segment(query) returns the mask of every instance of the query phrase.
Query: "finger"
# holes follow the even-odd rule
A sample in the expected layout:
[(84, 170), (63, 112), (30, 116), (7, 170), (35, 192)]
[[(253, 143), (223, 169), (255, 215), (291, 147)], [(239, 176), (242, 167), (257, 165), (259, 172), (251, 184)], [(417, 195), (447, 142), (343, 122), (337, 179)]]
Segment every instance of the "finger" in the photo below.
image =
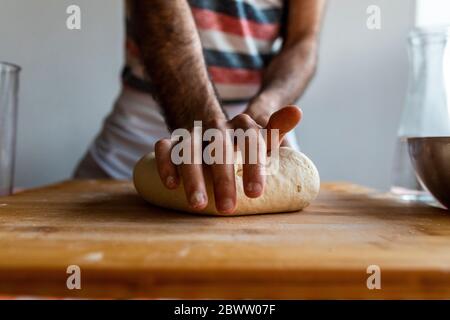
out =
[[(243, 167), (243, 179), (244, 191), (246, 195), (250, 198), (258, 198), (263, 194), (265, 186), (265, 179), (264, 168), (265, 158), (267, 153), (264, 139), (257, 133), (257, 146), (253, 147), (249, 142), (251, 140), (247, 139), (245, 153), (245, 157)], [(248, 154), (252, 152), (257, 152), (257, 162), (249, 161), (252, 159)], [(253, 151), (252, 149), (257, 149)]]
[(182, 178), (185, 191), (186, 198), (188, 201), (190, 207), (195, 210), (202, 210), (207, 206), (208, 202), (208, 198), (206, 190), (204, 178), (203, 169), (201, 164), (184, 164), (180, 166), (180, 173)]
[(250, 198), (256, 198), (262, 195), (264, 191), (265, 183), (264, 167), (266, 155), (266, 147), (265, 142), (260, 132), (260, 128), (252, 118), (244, 113), (235, 117), (232, 121), (232, 123), (235, 129), (242, 129), (243, 131), (235, 131), (235, 134), (239, 133), (243, 133), (243, 137), (237, 136), (238, 145), (243, 158), (243, 185), (245, 194)]
[(193, 132), (191, 139), (186, 143), (188, 152), (190, 147), (191, 154), (186, 158), (190, 159), (190, 163), (185, 163), (180, 166), (180, 172), (183, 182), (186, 197), (191, 208), (195, 210), (202, 210), (208, 205), (208, 199), (203, 172), (203, 168), (201, 159), (202, 151), (202, 145), (201, 141), (202, 137), (197, 132)]
[(281, 143), (285, 135), (296, 127), (301, 120), (302, 116), (302, 110), (296, 106), (286, 106), (273, 114), (270, 118), (267, 127), (267, 151), (270, 152), (272, 146), (271, 137), (271, 129), (279, 129), (279, 142)]
[(175, 166), (171, 160), (171, 156), (172, 142), (170, 139), (163, 139), (158, 141), (155, 145), (155, 155), (157, 167), (158, 172), (162, 182), (169, 189), (176, 189), (179, 185), (179, 178), (176, 166)]
[(215, 202), (216, 207), (219, 212), (225, 214), (232, 214), (236, 208), (236, 190), (234, 164), (232, 163), (227, 163), (226, 159), (232, 159), (234, 152), (234, 147), (230, 138), (223, 131), (222, 136), (223, 138), (218, 142), (223, 144), (223, 163), (218, 163), (211, 165), (211, 170), (214, 188)]

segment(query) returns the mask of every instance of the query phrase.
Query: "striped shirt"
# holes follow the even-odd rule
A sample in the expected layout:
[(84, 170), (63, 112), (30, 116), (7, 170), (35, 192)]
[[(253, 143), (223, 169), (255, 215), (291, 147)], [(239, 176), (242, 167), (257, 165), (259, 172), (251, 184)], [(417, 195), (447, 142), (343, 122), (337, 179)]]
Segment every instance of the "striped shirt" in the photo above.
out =
[[(188, 0), (198, 31), (202, 45), (204, 56), (210, 76), (217, 90), (219, 97), (224, 104), (246, 102), (259, 91), (262, 78), (262, 71), (277, 51), (277, 42), (282, 31), (284, 18), (284, 0)], [(146, 92), (151, 92), (150, 80), (151, 76), (146, 73), (132, 30), (133, 18), (129, 9), (127, 11), (126, 66), (122, 75), (124, 85)]]

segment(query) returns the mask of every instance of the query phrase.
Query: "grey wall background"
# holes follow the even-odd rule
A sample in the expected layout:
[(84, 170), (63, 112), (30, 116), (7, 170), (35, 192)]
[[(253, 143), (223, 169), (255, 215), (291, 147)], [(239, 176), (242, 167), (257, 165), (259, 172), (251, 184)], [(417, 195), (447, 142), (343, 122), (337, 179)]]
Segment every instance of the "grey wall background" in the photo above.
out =
[[(77, 162), (98, 130), (104, 117), (110, 109), (119, 89), (119, 75), (123, 58), (122, 0), (37, 0), (0, 0), (0, 59), (17, 63), (23, 67), (19, 119), (16, 185), (26, 187), (35, 186), (68, 178)], [(414, 23), (414, 0), (330, 0), (321, 43), (320, 62), (317, 76), (300, 102), (306, 116), (298, 132), (303, 149), (317, 164), (323, 180), (346, 180), (382, 189), (388, 188), (397, 127), (406, 87), (407, 75), (406, 35)], [(66, 9), (71, 3), (82, 7), (82, 31), (70, 31), (65, 28)], [(374, 4), (380, 6), (382, 11), (382, 30), (371, 31), (366, 28), (367, 7)]]
[[(301, 101), (306, 116), (299, 132), (303, 150), (315, 161), (324, 180), (347, 180), (382, 189), (389, 189), (397, 128), (406, 91), (408, 75), (408, 60), (406, 48), (406, 37), (414, 24), (415, 10), (415, 0), (330, 0), (323, 33), (319, 68), (316, 78)], [(366, 26), (366, 10), (369, 5), (378, 5), (381, 9), (382, 19), (381, 30), (368, 30)]]

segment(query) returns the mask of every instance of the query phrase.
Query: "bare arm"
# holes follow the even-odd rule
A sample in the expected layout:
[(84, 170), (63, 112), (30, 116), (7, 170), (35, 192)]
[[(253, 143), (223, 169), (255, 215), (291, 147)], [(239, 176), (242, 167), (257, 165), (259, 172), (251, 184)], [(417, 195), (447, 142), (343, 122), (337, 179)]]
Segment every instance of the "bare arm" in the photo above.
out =
[(264, 72), (262, 88), (260, 92), (251, 102), (246, 112), (261, 125), (265, 126), (271, 114), (276, 111), (282, 106), (292, 104), (301, 96), (315, 71), (317, 60), (318, 37), (325, 5), (325, 0), (292, 0), (288, 2), (289, 4), (289, 10), (287, 26), (287, 34), (281, 51), (271, 62)]
[[(171, 130), (181, 128), (192, 129), (194, 125), (194, 120), (202, 120), (204, 129), (214, 128), (224, 132), (230, 125), (226, 116), (222, 110), (213, 85), (209, 78), (203, 55), (201, 43), (189, 5), (187, 0), (134, 0), (134, 20), (137, 21), (135, 31), (139, 40), (139, 45), (147, 71), (150, 75), (154, 90), (153, 94), (160, 104), (165, 113), (165, 120)], [(172, 143), (170, 139), (161, 139), (155, 145), (155, 153), (157, 160), (159, 173), (162, 180), (169, 189), (177, 188), (182, 179), (187, 199), (192, 209), (199, 210), (205, 208), (210, 200), (207, 195), (202, 165), (193, 163), (189, 164), (182, 164), (177, 168), (173, 163), (171, 156)], [(215, 201), (218, 210), (225, 213), (232, 213), (236, 206), (236, 191), (233, 165), (227, 164), (216, 164), (211, 166), (211, 171), (214, 185)], [(191, 141), (194, 154), (198, 152), (202, 145), (201, 137), (193, 136)], [(230, 139), (224, 136), (223, 144), (230, 144)]]
[(151, 75), (152, 85), (154, 89), (154, 95), (164, 110), (166, 122), (171, 130), (178, 128), (192, 128), (195, 119), (206, 121), (226, 118), (217, 99), (214, 88), (209, 78), (203, 55), (201, 44), (188, 2), (184, 0), (155, 0), (151, 1), (139, 0), (134, 0), (132, 9), (132, 13), (136, 22), (136, 27), (134, 31), (137, 35), (138, 43), (147, 71)]

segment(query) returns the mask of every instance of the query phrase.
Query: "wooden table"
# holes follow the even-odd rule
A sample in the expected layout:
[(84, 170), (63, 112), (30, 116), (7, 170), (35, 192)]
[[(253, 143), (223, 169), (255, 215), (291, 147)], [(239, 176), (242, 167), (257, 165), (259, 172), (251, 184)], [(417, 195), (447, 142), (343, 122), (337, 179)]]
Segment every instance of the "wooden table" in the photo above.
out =
[[(405, 298), (450, 298), (450, 213), (440, 209), (398, 202), (360, 187), (347, 184), (324, 184), (319, 199), (311, 206), (302, 212), (244, 217), (202, 217), (164, 210), (150, 206), (142, 201), (128, 182), (72, 181), (26, 192), (0, 199), (0, 294), (52, 296), (134, 298)], [(68, 290), (66, 285), (68, 265), (78, 265), (81, 270), (82, 290)], [(369, 290), (366, 283), (369, 276), (366, 269), (371, 265), (379, 266), (381, 273), (381, 289)]]

